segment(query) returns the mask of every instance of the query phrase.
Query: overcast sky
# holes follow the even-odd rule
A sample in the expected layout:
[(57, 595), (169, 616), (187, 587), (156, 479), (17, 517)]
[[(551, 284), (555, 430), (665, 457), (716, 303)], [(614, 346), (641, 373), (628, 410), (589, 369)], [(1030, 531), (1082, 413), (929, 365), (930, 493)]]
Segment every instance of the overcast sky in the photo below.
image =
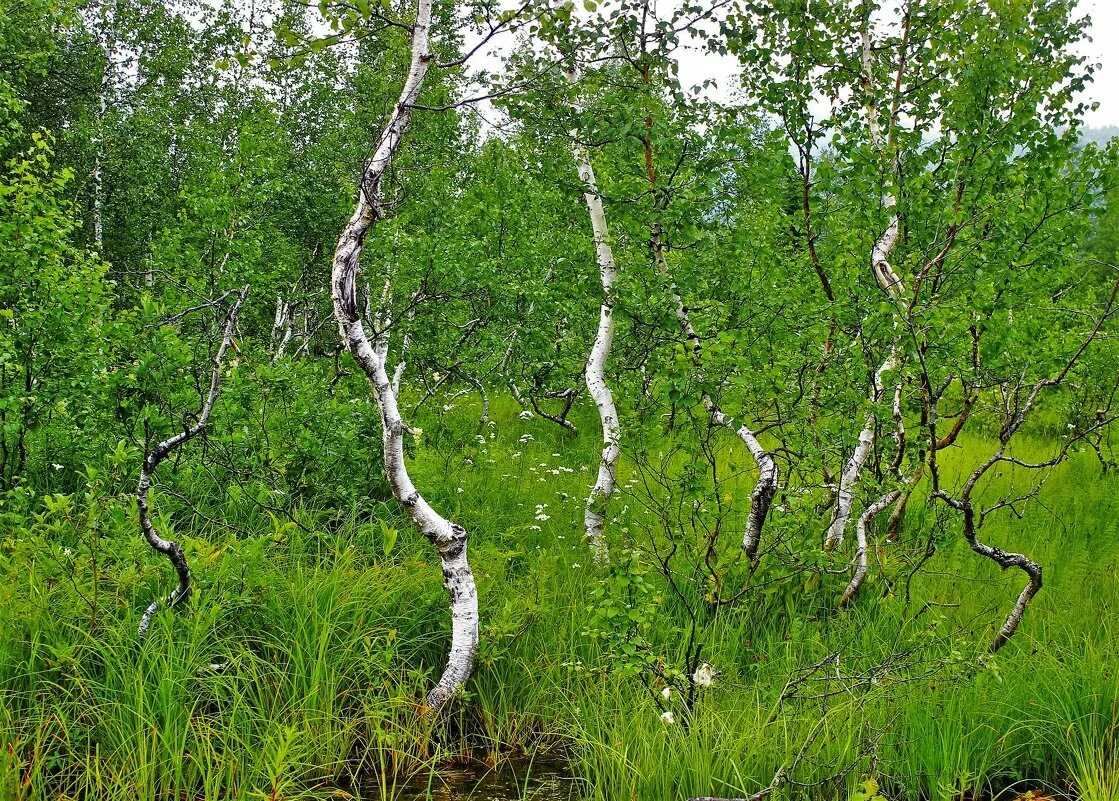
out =
[[(1091, 40), (1082, 49), (1084, 56), (1100, 65), (1088, 94), (1088, 101), (1098, 101), (1101, 106), (1094, 112), (1089, 112), (1085, 119), (1087, 125), (1097, 127), (1113, 125), (1119, 127), (1119, 0), (1080, 0), (1080, 9), (1091, 17)], [(680, 54), (680, 79), (685, 86), (699, 83), (712, 76), (720, 83), (720, 90), (726, 92), (732, 88), (737, 67), (733, 58), (719, 58), (710, 54), (694, 51)]]
[[(1090, 127), (1119, 126), (1119, 0), (1079, 0), (1081, 12), (1091, 17), (1090, 40), (1081, 47), (1081, 53), (1099, 66), (1085, 100), (1099, 102), (1098, 110), (1086, 113), (1085, 122)], [(712, 53), (686, 49), (677, 51), (680, 79), (684, 86), (696, 85), (712, 77), (718, 82), (718, 89), (708, 94), (714, 99), (729, 98), (733, 93), (738, 66), (733, 56), (720, 57)], [(513, 43), (509, 37), (497, 37), (489, 47), (485, 48), (472, 59), (476, 68), (500, 71), (501, 57)], [(489, 104), (485, 103), (478, 109), (484, 118), (491, 117)], [(516, 0), (505, 0), (509, 8), (520, 4)], [(680, 0), (661, 0), (672, 6)], [(577, 3), (577, 14), (582, 11)]]
[(1086, 121), (1091, 126), (1119, 125), (1119, 0), (1082, 0), (1081, 5), (1092, 18), (1091, 41), (1084, 49), (1084, 54), (1101, 65), (1089, 93), (1091, 99), (1100, 103), (1099, 110), (1087, 114)]

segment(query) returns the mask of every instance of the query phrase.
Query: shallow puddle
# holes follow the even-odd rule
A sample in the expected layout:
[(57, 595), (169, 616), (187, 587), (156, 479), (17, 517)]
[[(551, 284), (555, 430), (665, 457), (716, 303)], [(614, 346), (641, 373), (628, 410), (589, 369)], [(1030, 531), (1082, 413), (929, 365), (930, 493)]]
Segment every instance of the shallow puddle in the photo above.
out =
[(491, 768), (482, 763), (442, 768), (430, 774), (422, 774), (402, 783), (382, 789), (375, 787), (363, 794), (363, 798), (383, 798), (387, 801), (452, 801), (573, 801), (579, 798), (579, 780), (573, 775), (567, 762), (554, 757), (538, 757), (532, 760), (502, 762), (497, 768)]

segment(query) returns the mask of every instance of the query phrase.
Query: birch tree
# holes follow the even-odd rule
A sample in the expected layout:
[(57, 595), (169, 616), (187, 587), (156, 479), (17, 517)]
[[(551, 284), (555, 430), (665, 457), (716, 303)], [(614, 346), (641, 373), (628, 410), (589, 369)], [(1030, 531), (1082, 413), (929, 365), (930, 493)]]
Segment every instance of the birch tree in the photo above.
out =
[[(572, 151), (583, 189), (583, 195), (590, 219), (603, 294), (597, 331), (586, 363), (585, 378), (588, 391), (598, 410), (604, 442), (595, 482), (586, 501), (584, 526), (585, 534), (597, 561), (606, 562), (609, 558), (603, 530), (607, 504), (616, 487), (616, 465), (620, 452), (621, 429), (613, 394), (606, 380), (606, 367), (614, 337), (614, 284), (617, 277), (617, 269), (610, 241), (606, 217), (589, 152), (579, 138), (579, 130), (571, 131)], [(574, 69), (565, 74), (569, 83), (576, 83)]]
[[(154, 616), (163, 605), (172, 609), (187, 601), (192, 591), (190, 567), (181, 546), (175, 541), (163, 538), (156, 530), (151, 520), (149, 495), (155, 472), (161, 463), (178, 448), (205, 431), (220, 390), (222, 374), (226, 354), (233, 341), (239, 313), (249, 291), (247, 284), (235, 297), (227, 314), (220, 342), (213, 358), (209, 385), (200, 409), (193, 422), (185, 425), (182, 431), (155, 444), (144, 457), (136, 492), (137, 509), (141, 532), (153, 550), (167, 557), (177, 575), (177, 586), (163, 602), (155, 600), (145, 609), (138, 626), (138, 636), (142, 638), (146, 636)], [(228, 294), (207, 305), (219, 304)]]
[(385, 213), (384, 181), (388, 169), (406, 133), (433, 56), (429, 43), (433, 0), (417, 0), (415, 19), (411, 26), (411, 60), (400, 96), (381, 134), (375, 152), (365, 165), (361, 176), (356, 209), (341, 234), (333, 257), (331, 286), (335, 318), (345, 345), (372, 384), (383, 426), (384, 467), (394, 495), (420, 532), (432, 543), (440, 557), (445, 585), (449, 594), (452, 622), (452, 636), (446, 669), (428, 695), (427, 704), (436, 712), (457, 694), (471, 674), (478, 641), (479, 618), (477, 589), (467, 558), (468, 532), (460, 525), (446, 519), (430, 506), (413, 484), (405, 463), (403, 442), (406, 429), (385, 363), (378, 355), (364, 330), (359, 307), (358, 285), (359, 261), (365, 238)]

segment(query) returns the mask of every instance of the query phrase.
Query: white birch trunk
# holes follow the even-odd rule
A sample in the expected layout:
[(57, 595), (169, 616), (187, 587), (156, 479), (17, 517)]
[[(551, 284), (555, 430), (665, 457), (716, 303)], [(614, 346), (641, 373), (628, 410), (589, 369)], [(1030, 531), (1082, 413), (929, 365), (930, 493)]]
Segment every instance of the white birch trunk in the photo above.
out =
[(446, 669), (427, 697), (428, 708), (436, 712), (458, 693), (472, 672), (479, 631), (478, 600), (474, 578), (467, 560), (468, 534), (463, 527), (444, 518), (431, 507), (413, 485), (405, 463), (403, 449), (404, 423), (400, 414), (395, 393), (383, 361), (378, 357), (362, 325), (358, 305), (357, 276), (364, 237), (382, 214), (382, 180), (409, 124), (411, 109), (418, 96), (432, 56), (428, 44), (433, 0), (417, 0), (417, 14), (412, 30), (410, 69), (399, 98), (373, 156), (364, 167), (356, 210), (341, 234), (332, 262), (332, 303), (343, 341), (372, 384), (383, 425), (384, 467), (394, 495), (421, 533), (433, 544), (440, 556), (444, 581), (450, 600), (452, 635)]
[(398, 361), (392, 376), (392, 386), (394, 395), (399, 397), (402, 378), (407, 365), (407, 355), (411, 340), (411, 329), (415, 315), (415, 305), (419, 299), (420, 293), (418, 290), (412, 294), (405, 316), (406, 326), (402, 337)]
[(103, 31), (105, 38), (105, 50), (106, 64), (98, 90), (98, 108), (93, 139), (94, 159), (91, 178), (91, 185), (93, 197), (92, 208), (92, 225), (94, 241), (98, 251), (102, 251), (103, 241), (103, 189), (102, 166), (104, 155), (104, 127), (109, 104), (109, 97), (113, 88), (115, 72), (115, 6), (112, 14), (105, 10), (102, 19)]
[(901, 494), (901, 490), (894, 490), (883, 495), (865, 509), (856, 522), (856, 535), (857, 547), (854, 561), (855, 569), (851, 579), (842, 596), (839, 604), (840, 608), (845, 608), (852, 602), (863, 584), (868, 571), (868, 545), (866, 531), (868, 524), (899, 498)]
[[(751, 494), (751, 505), (743, 535), (742, 546), (744, 553), (753, 560), (757, 555), (762, 530), (778, 487), (779, 475), (776, 460), (761, 444), (754, 432), (747, 425), (736, 423), (734, 419), (723, 412), (709, 394), (704, 393), (702, 400), (705, 408), (716, 423), (725, 427), (741, 439), (755, 461), (759, 471), (759, 478)], [(677, 318), (697, 365), (701, 362), (702, 345), (690, 319), (690, 315), (674, 282), (663, 251), (659, 225), (654, 224), (651, 239), (654, 261), (658, 272), (668, 283)]]
[[(841, 474), (837, 495), (835, 514), (826, 536), (824, 546), (826, 550), (833, 550), (842, 544), (851, 514), (855, 487), (874, 444), (877, 417), (872, 410), (866, 417), (855, 449)], [(883, 206), (891, 213), (886, 229), (873, 244), (870, 255), (872, 270), (879, 285), (900, 308), (903, 303), (906, 289), (900, 277), (893, 269), (889, 260), (899, 235), (900, 225), (896, 197), (892, 189), (887, 189), (882, 200)], [(873, 148), (883, 156), (889, 147), (889, 136), (884, 140), (876, 107), (873, 101), (873, 52), (869, 26), (863, 29), (861, 38), (862, 48), (863, 86), (868, 127)], [(871, 402), (877, 404), (882, 400), (882, 375), (897, 366), (898, 354), (895, 343), (884, 361), (876, 371), (871, 392)], [(899, 64), (897, 82), (900, 87), (905, 62), (903, 52)], [(896, 153), (891, 159), (891, 175), (897, 172)], [(889, 125), (894, 125), (896, 120), (890, 118)]]
[[(851, 515), (855, 489), (874, 444), (877, 416), (873, 410), (867, 414), (856, 446), (841, 474), (837, 492), (836, 511), (826, 537), (825, 548), (830, 551), (842, 545), (847, 525)], [(874, 376), (870, 400), (875, 404), (880, 403), (884, 394), (883, 375), (897, 365), (897, 349), (891, 348), (889, 355), (877, 370)]]
[(390, 333), (392, 322), (392, 288), (391, 279), (386, 279), (378, 309), (372, 323), (375, 330), (375, 350), (382, 363), (387, 363), (390, 343)]
[[(620, 453), (621, 429), (613, 394), (605, 378), (605, 370), (612, 344), (614, 330), (613, 307), (614, 303), (613, 286), (617, 272), (609, 237), (605, 213), (588, 151), (578, 140), (577, 132), (572, 132), (573, 154), (584, 189), (584, 198), (590, 216), (603, 293), (598, 329), (586, 366), (585, 374), (586, 386), (599, 412), (604, 442), (596, 481), (586, 502), (584, 520), (586, 537), (598, 562), (608, 562), (608, 551), (603, 532), (607, 503), (616, 486), (616, 463)], [(568, 73), (568, 81), (574, 81), (574, 73)]]

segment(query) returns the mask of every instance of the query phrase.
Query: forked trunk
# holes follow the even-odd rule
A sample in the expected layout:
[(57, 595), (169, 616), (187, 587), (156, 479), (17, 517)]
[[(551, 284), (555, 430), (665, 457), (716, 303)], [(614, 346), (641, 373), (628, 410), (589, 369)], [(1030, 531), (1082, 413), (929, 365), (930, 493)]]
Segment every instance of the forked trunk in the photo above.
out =
[[(228, 314), (221, 342), (213, 360), (209, 390), (195, 423), (177, 434), (159, 443), (147, 453), (143, 462), (137, 489), (137, 508), (141, 531), (151, 547), (168, 558), (175, 570), (178, 578), (178, 585), (165, 601), (168, 608), (173, 608), (186, 601), (191, 593), (191, 573), (184, 553), (178, 543), (163, 538), (157, 533), (151, 520), (149, 494), (155, 471), (162, 462), (178, 447), (196, 436), (205, 429), (220, 389), (221, 373), (226, 352), (232, 342), (238, 315), (249, 291), (247, 284), (235, 300)], [(156, 599), (145, 609), (138, 627), (138, 635), (142, 639), (149, 630), (151, 622), (162, 603)]]

